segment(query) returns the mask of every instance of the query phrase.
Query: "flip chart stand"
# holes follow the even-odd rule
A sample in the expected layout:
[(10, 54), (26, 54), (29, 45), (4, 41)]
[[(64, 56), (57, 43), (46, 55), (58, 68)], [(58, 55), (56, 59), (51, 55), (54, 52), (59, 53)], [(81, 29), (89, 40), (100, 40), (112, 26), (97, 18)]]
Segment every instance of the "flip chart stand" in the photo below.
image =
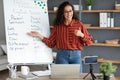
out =
[(17, 65), (12, 64), (8, 64), (7, 67), (9, 71), (9, 77), (12, 78), (16, 78), (17, 76), (16, 71), (17, 73)]

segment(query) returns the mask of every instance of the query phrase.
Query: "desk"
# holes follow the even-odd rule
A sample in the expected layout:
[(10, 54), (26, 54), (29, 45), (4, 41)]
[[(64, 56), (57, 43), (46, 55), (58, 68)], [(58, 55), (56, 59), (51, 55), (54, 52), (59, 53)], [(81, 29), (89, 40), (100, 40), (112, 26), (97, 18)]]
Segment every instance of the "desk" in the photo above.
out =
[[(51, 79), (50, 76), (38, 77), (40, 78), (32, 79), (29, 80), (89, 80), (91, 79), (91, 76), (89, 75), (84, 79), (82, 78), (88, 73), (84, 73), (80, 74), (80, 79), (63, 79), (65, 78), (61, 79), (63, 78), (59, 79)], [(10, 78), (5, 79), (8, 80), (24, 80), (26, 79), (18, 78), (12, 79)], [(110, 79), (111, 80), (115, 80), (114, 74)], [(101, 75), (99, 74), (95, 74), (96, 77)], [(95, 79), (98, 80), (104, 80), (102, 79)]]

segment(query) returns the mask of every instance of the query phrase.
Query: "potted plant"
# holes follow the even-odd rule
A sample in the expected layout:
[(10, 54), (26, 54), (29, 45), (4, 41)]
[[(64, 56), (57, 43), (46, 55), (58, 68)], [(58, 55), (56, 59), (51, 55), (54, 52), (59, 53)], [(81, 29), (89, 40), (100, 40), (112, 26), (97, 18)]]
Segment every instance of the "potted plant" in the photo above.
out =
[(103, 64), (102, 62), (99, 68), (99, 71), (104, 74), (103, 75), (104, 80), (110, 80), (110, 75), (114, 72), (115, 72), (117, 68), (118, 67), (114, 65), (110, 62), (104, 62)]
[(92, 0), (86, 0), (86, 5), (88, 6), (88, 10), (91, 10), (92, 5), (93, 7), (94, 1)]

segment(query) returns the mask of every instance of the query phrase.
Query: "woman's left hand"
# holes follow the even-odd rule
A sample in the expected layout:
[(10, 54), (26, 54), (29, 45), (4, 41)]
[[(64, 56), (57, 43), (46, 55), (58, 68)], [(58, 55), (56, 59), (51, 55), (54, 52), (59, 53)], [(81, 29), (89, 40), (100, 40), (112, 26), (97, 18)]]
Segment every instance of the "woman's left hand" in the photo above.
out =
[(79, 36), (83, 38), (84, 36), (84, 34), (80, 31), (82, 30), (75, 30), (74, 34), (77, 36)]

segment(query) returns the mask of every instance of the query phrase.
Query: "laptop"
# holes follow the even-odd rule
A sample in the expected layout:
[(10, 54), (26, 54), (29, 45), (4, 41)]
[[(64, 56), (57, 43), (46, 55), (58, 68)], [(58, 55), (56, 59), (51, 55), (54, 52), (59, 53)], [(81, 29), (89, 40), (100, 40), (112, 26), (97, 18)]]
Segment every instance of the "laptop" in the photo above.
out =
[(51, 67), (51, 78), (80, 78), (80, 64), (52, 64)]

